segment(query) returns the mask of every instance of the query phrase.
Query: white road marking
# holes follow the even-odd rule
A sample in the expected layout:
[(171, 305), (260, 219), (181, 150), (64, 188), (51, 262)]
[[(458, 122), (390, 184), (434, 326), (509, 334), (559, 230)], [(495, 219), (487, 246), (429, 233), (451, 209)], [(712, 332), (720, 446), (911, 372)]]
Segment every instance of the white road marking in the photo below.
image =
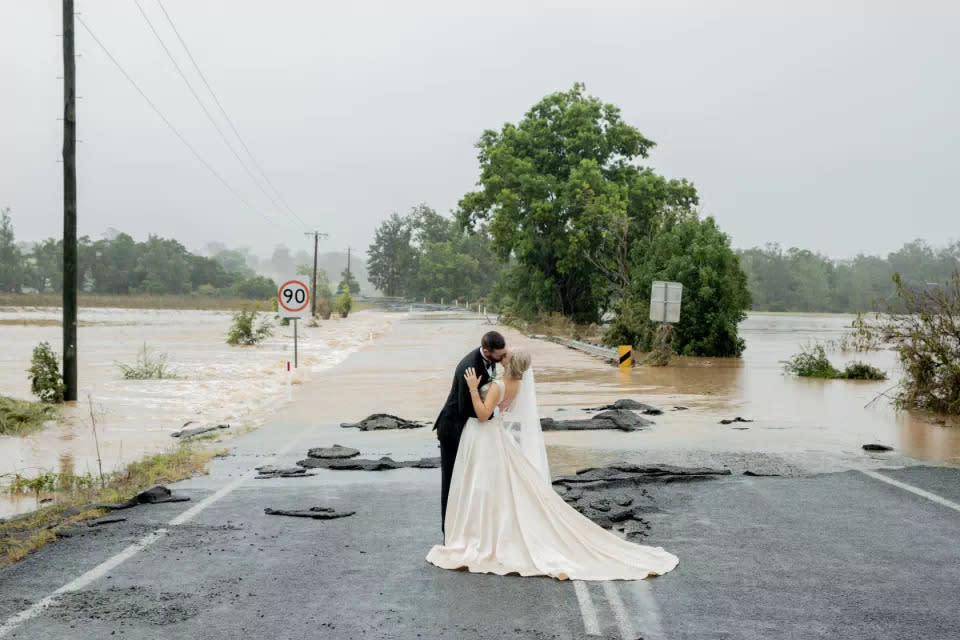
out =
[(629, 614), (626, 609), (613, 582), (602, 582), (603, 589), (612, 610), (623, 640), (635, 640), (637, 636), (634, 630)]
[(629, 582), (629, 591), (633, 594), (636, 605), (635, 616), (641, 628), (640, 636), (645, 640), (665, 640), (666, 636), (663, 630), (659, 608), (653, 596), (649, 580)]
[(600, 631), (595, 607), (591, 598), (587, 584), (582, 581), (574, 581), (575, 589), (584, 625), (585, 632), (589, 635), (600, 636)]
[(915, 494), (936, 503), (954, 510), (960, 512), (960, 504), (951, 501), (938, 495), (908, 484), (888, 477), (878, 472), (867, 470), (859, 470), (864, 474), (870, 477)]
[[(144, 537), (67, 584), (22, 611), (8, 618), (0, 627), (0, 639), (4, 637), (23, 623), (37, 616), (53, 603), (59, 595), (81, 589), (100, 578), (161, 538), (169, 532), (166, 528), (160, 528)], [(176, 526), (186, 523), (201, 512), (233, 491), (242, 484), (256, 475), (257, 471), (251, 470), (169, 521), (168, 526)], [(271, 457), (258, 463), (258, 466), (271, 464), (279, 457), (290, 451), (301, 439), (301, 434), (297, 434), (287, 445)]]
[(59, 595), (79, 590), (101, 577), (158, 540), (167, 533), (167, 529), (158, 529), (142, 538), (122, 551), (32, 605), (28, 608), (8, 618), (0, 628), (0, 638), (4, 637), (22, 623), (40, 614), (56, 600)]

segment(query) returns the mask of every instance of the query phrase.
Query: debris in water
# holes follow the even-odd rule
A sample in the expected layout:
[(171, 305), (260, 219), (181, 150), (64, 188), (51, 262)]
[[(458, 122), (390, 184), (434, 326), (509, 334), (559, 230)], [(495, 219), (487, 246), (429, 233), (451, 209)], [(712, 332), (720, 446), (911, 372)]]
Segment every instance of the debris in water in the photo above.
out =
[(751, 423), (754, 421), (751, 419), (745, 419), (739, 416), (732, 419), (723, 419), (718, 423), (724, 425), (728, 425), (734, 423)]
[(638, 402), (632, 399), (620, 399), (609, 405), (595, 408), (589, 408), (584, 411), (625, 410), (639, 411), (646, 415), (661, 415), (663, 411), (650, 405)]
[(187, 427), (191, 424), (197, 424), (194, 422), (186, 422), (180, 431), (172, 432), (170, 435), (175, 438), (188, 438), (205, 433), (230, 428), (230, 424), (214, 424), (188, 428)]
[(374, 414), (357, 423), (341, 423), (341, 428), (357, 428), (363, 431), (393, 429), (406, 429), (419, 428), (427, 425), (419, 422), (407, 420), (390, 414)]
[(636, 431), (655, 423), (640, 417), (629, 410), (618, 409), (605, 411), (586, 420), (571, 420), (557, 421), (551, 418), (541, 418), (541, 430), (548, 431), (585, 430), (604, 430), (617, 429), (625, 431)]
[(861, 447), (866, 451), (880, 452), (884, 452), (893, 451), (893, 447), (885, 445), (879, 444), (873, 443), (875, 444), (865, 444)]
[(351, 516), (356, 513), (352, 511), (348, 512), (339, 512), (331, 508), (319, 507), (313, 507), (307, 510), (277, 510), (270, 508), (265, 508), (264, 513), (268, 515), (278, 515), (326, 520), (342, 518)]

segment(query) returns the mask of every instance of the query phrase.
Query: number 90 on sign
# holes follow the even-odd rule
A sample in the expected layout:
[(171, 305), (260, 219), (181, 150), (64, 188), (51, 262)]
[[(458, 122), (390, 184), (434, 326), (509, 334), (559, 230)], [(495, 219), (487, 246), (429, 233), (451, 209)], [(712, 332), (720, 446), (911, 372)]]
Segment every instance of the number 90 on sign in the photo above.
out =
[(281, 317), (292, 318), (298, 318), (306, 315), (310, 300), (310, 294), (309, 289), (305, 283), (297, 280), (290, 280), (281, 285), (278, 291), (278, 312)]

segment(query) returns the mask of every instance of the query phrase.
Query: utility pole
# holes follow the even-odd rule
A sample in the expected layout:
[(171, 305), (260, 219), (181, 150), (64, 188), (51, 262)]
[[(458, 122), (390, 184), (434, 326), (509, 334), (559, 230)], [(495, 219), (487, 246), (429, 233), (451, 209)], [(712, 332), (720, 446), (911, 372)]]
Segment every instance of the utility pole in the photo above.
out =
[(64, 190), (63, 277), (63, 316), (62, 320), (63, 342), (63, 381), (65, 385), (64, 400), (74, 402), (78, 398), (77, 380), (77, 298), (78, 292), (77, 235), (76, 154), (75, 67), (74, 16), (74, 0), (62, 0), (63, 43), (64, 113), (63, 145), (62, 150)]
[(314, 240), (313, 278), (312, 278), (311, 301), (311, 316), (316, 317), (317, 266), (318, 256), (318, 240), (320, 236), (327, 237), (327, 234), (315, 231), (305, 233), (308, 237), (312, 235)]

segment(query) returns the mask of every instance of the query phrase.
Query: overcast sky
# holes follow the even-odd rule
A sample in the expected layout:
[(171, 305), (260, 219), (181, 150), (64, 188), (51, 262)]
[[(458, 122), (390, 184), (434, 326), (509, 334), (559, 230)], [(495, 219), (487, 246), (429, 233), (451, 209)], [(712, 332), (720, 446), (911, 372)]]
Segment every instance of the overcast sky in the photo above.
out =
[[(714, 215), (738, 248), (779, 241), (843, 258), (860, 252), (885, 253), (918, 236), (938, 245), (960, 237), (960, 2), (857, 0), (725, 3), (717, 1), (542, 2), (382, 2), (161, 0), (254, 156), (291, 208), (306, 224), (331, 234), (323, 249), (366, 249), (380, 220), (422, 202), (448, 213), (478, 179), (475, 143), (483, 129), (517, 121), (544, 95), (585, 81), (589, 93), (620, 106), (627, 121), (658, 143), (648, 163), (667, 176), (685, 177), (697, 184), (704, 214)], [(79, 224), (80, 233), (97, 237), (110, 226), (142, 239), (149, 233), (176, 237), (194, 250), (213, 240), (269, 254), (276, 244), (307, 248), (304, 225), (269, 201), (228, 149), (189, 92), (132, 0), (75, 0), (81, 17), (193, 147), (253, 208), (248, 208), (200, 163), (136, 92), (78, 22), (77, 35)], [(0, 207), (10, 206), (20, 241), (62, 234), (61, 97), (60, 2), (56, 0), (0, 0)], [(139, 1), (215, 117), (219, 115), (155, 0)]]

